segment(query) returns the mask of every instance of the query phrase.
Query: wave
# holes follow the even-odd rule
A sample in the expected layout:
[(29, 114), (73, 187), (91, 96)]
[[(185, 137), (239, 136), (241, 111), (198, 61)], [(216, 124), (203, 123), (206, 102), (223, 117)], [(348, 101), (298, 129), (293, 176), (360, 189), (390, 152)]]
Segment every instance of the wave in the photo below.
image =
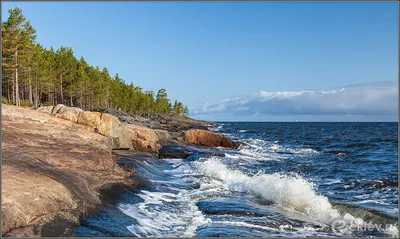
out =
[[(193, 237), (198, 227), (211, 221), (210, 219), (206, 219), (196, 205), (181, 194), (176, 195), (176, 194), (161, 192), (151, 192), (143, 190), (137, 195), (144, 201), (135, 205), (125, 204), (121, 204), (118, 206), (121, 211), (127, 215), (135, 219), (137, 223), (126, 228), (134, 235), (138, 237), (174, 237), (178, 236), (183, 237)], [(169, 207), (168, 204), (174, 204)]]
[(217, 159), (211, 157), (210, 159), (199, 164), (199, 168), (202, 173), (208, 176), (222, 180), (232, 189), (244, 191), (249, 191), (263, 197), (265, 199), (285, 208), (292, 209), (305, 214), (313, 218), (326, 223), (329, 223), (341, 216), (338, 211), (334, 210), (326, 197), (316, 195), (313, 184), (305, 180), (299, 176), (292, 176), (282, 175), (277, 173), (273, 174), (265, 174), (250, 176), (248, 176), (237, 170), (233, 171), (229, 169)]
[[(316, 227), (308, 226), (298, 227), (287, 224), (273, 227), (265, 226), (251, 223), (239, 221), (213, 221), (214, 224), (220, 224), (231, 225), (239, 227), (249, 228), (253, 229), (258, 230), (268, 231), (269, 233), (273, 232), (276, 234), (271, 234), (275, 237), (282, 237), (282, 235), (287, 235), (289, 238), (292, 233), (297, 237), (302, 236), (300, 237), (314, 236), (316, 235), (311, 233), (315, 232), (323, 233), (326, 227)], [(324, 233), (323, 235), (324, 235), (328, 236), (329, 235)], [(307, 232), (312, 232), (308, 234), (307, 233)], [(297, 234), (300, 233), (302, 234)]]
[(209, 130), (214, 131), (214, 132), (221, 131), (224, 126), (224, 124), (218, 124), (218, 126), (216, 125), (211, 125), (213, 126), (209, 127)]
[[(280, 207), (284, 208), (288, 210), (292, 210), (307, 216), (312, 219), (330, 225), (337, 220), (341, 220), (349, 223), (366, 224), (361, 218), (356, 218), (350, 214), (339, 210), (333, 207), (326, 196), (319, 195), (316, 193), (314, 184), (297, 175), (290, 176), (277, 173), (271, 174), (257, 174), (253, 176), (246, 175), (240, 171), (229, 169), (215, 157), (213, 157), (203, 162), (196, 162), (198, 168), (205, 176), (222, 181), (230, 190), (246, 192), (252, 193), (265, 199)], [(390, 229), (389, 233), (397, 233)]]
[(259, 139), (253, 139), (248, 142), (249, 144), (249, 148), (253, 148), (259, 150), (261, 149), (265, 151), (277, 153), (299, 154), (303, 155), (316, 154), (320, 153), (317, 150), (309, 148), (297, 148), (285, 147), (281, 145), (279, 141), (269, 142), (271, 141), (266, 141)]
[(330, 185), (337, 184), (341, 183), (343, 181), (340, 179), (328, 179), (324, 184), (326, 185)]
[(237, 153), (233, 152), (225, 153), (226, 157), (234, 159), (238, 159), (248, 161), (272, 161), (270, 160), (278, 161), (286, 159), (288, 154), (295, 154), (300, 156), (304, 156), (316, 154), (319, 154), (319, 151), (309, 148), (296, 148), (284, 147), (277, 141), (272, 142), (259, 139), (252, 139), (247, 141), (248, 145), (240, 147)]
[(350, 154), (351, 153), (350, 151), (342, 150), (327, 150), (329, 151), (325, 151), (325, 153), (330, 154), (341, 156), (346, 156)]
[(365, 221), (367, 221), (370, 223), (385, 225), (389, 225), (397, 223), (397, 219), (388, 215), (386, 215), (382, 213), (375, 210), (369, 209), (364, 208), (352, 205), (348, 205), (335, 203), (332, 203), (334, 208), (343, 214), (348, 213), (356, 217), (361, 218)]
[[(136, 223), (126, 228), (136, 237), (193, 237), (198, 227), (211, 221), (205, 217), (196, 205), (196, 197), (201, 198), (204, 193), (202, 190), (198, 190), (195, 182), (188, 180), (195, 177), (199, 174), (187, 164), (183, 164), (184, 160), (180, 159), (166, 159), (159, 162), (169, 163), (170, 168), (163, 170), (151, 163), (142, 163), (142, 168), (145, 167), (147, 175), (152, 183), (151, 190), (142, 189), (135, 195), (141, 200), (134, 200), (139, 202), (134, 204), (126, 203), (121, 203), (117, 206), (122, 212), (136, 220)], [(197, 191), (200, 195), (195, 195)]]
[(345, 185), (342, 187), (347, 188), (351, 187), (354, 188), (369, 188), (374, 189), (393, 188), (397, 188), (398, 186), (398, 182), (397, 180), (387, 179), (383, 179), (381, 180), (370, 180), (372, 181), (364, 180), (355, 180), (355, 181)]

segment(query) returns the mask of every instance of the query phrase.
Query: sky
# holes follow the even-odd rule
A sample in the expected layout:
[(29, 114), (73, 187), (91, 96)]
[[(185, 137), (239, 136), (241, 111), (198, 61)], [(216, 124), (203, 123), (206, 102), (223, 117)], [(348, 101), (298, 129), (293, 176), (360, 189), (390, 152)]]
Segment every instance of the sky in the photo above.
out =
[(225, 2), (167, 2), (2, 2), (2, 22), (8, 17), (7, 9), (19, 6), (37, 31), (37, 40), (45, 47), (71, 46), (77, 58), (83, 56), (92, 65), (108, 68), (111, 74), (117, 73), (128, 83), (132, 82), (146, 90), (156, 91), (161, 88), (165, 88), (171, 101), (176, 99), (188, 105), (191, 117), (219, 121), (397, 121), (398, 91), (398, 3), (394, 2)]

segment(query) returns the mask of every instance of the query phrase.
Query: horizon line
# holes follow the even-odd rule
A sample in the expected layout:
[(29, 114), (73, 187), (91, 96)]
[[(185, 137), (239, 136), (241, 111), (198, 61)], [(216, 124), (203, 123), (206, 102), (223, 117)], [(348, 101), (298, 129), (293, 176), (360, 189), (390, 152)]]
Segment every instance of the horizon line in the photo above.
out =
[(218, 123), (398, 123), (398, 121), (218, 121), (206, 120), (202, 120), (204, 121), (208, 121)]

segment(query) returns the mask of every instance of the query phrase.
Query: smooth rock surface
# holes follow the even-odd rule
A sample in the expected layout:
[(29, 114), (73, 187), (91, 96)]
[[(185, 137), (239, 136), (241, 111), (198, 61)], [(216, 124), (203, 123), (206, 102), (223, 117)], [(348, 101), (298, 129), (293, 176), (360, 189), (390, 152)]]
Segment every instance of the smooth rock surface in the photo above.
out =
[(132, 185), (136, 182), (126, 178), (126, 172), (116, 165), (109, 148), (107, 146), (108, 138), (94, 132), (91, 128), (74, 123), (68, 120), (63, 120), (31, 109), (2, 104), (2, 236), (69, 236), (74, 234), (68, 228), (79, 223), (79, 217), (95, 209), (97, 205), (101, 203), (100, 192), (105, 185), (112, 184), (123, 184)]
[(63, 106), (65, 107), (61, 107), (55, 114), (56, 117), (59, 118), (71, 121), (75, 123), (77, 123), (79, 115), (79, 114), (83, 112), (83, 110), (79, 108), (73, 107), (69, 107)]
[(237, 148), (243, 143), (237, 142), (235, 142), (223, 135), (206, 130), (198, 129), (191, 129), (187, 131), (185, 131), (184, 136), (185, 140), (189, 143), (203, 146), (208, 147), (220, 147), (233, 148)]
[(129, 124), (125, 124), (123, 129), (130, 133), (130, 136), (132, 143), (133, 148), (138, 150), (152, 152), (157, 152), (160, 147), (158, 144), (159, 138), (155, 131), (152, 129), (146, 127), (135, 125)]

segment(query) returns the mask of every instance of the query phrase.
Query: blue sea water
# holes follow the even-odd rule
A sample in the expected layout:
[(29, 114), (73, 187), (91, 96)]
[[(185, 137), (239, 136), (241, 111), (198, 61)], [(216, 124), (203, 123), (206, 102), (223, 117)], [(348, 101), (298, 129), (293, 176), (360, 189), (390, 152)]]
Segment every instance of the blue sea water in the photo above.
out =
[(216, 149), (225, 156), (199, 155), (185, 159), (131, 159), (136, 171), (148, 182), (135, 189), (134, 193), (124, 193), (119, 197), (115, 208), (104, 208), (100, 214), (86, 218), (80, 227), (75, 229), (79, 236), (127, 236), (150, 237), (304, 237), (308, 236), (335, 237), (351, 236), (364, 237), (377, 237), (398, 236), (397, 222), (398, 218), (398, 123), (236, 123), (222, 122), (209, 127), (214, 131), (248, 144), (236, 150)]

